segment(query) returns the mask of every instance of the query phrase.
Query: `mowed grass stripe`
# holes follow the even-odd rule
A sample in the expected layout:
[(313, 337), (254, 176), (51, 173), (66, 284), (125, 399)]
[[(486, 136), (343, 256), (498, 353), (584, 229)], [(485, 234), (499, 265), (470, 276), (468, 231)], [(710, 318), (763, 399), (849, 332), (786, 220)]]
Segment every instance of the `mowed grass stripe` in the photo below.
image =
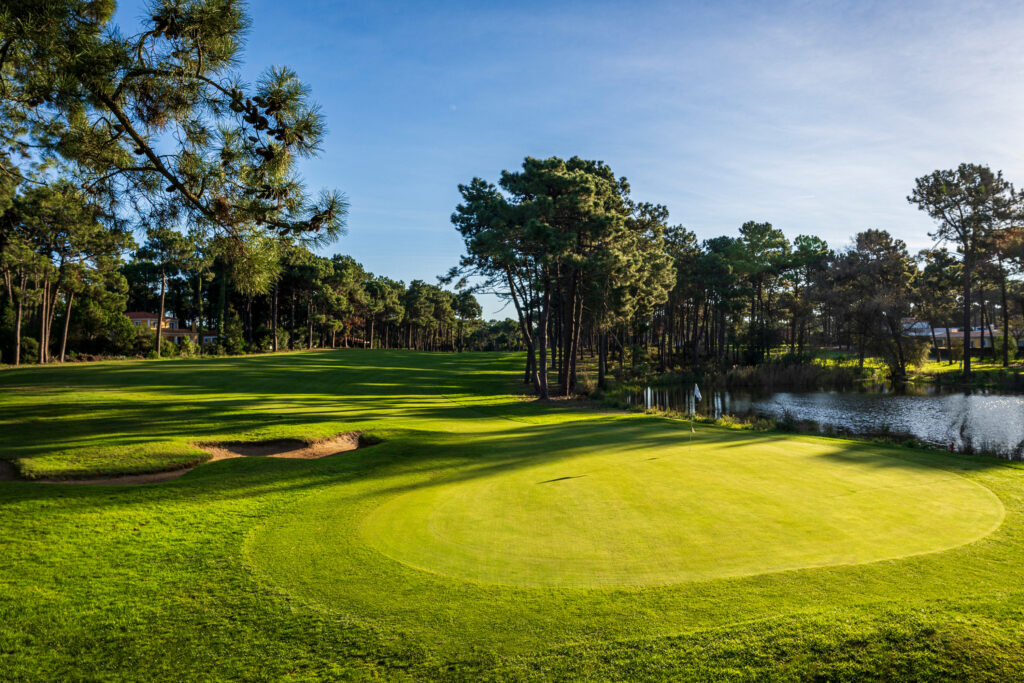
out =
[[(519, 356), (350, 350), (225, 359), (115, 363), (9, 370), (0, 373), (0, 455), (41, 476), (86, 476), (164, 468), (198, 441), (321, 437), (359, 429), (385, 438), (379, 446), (316, 461), (241, 459), (204, 464), (172, 483), (135, 487), (66, 486), (0, 481), (0, 558), (0, 679), (304, 679), (657, 678), (862, 677), (930, 671), (961, 679), (966, 671), (1010, 672), (1024, 618), (1019, 568), (1024, 562), (1024, 486), (1018, 465), (841, 440), (699, 429), (690, 452), (686, 427), (663, 419), (521, 400)], [(489, 557), (491, 576), (470, 577), (481, 556)], [(387, 513), (396, 517), (381, 533), (368, 533)], [(382, 539), (402, 528), (414, 542)], [(910, 556), (890, 556), (900, 537)], [(783, 559), (805, 568), (777, 571)]]

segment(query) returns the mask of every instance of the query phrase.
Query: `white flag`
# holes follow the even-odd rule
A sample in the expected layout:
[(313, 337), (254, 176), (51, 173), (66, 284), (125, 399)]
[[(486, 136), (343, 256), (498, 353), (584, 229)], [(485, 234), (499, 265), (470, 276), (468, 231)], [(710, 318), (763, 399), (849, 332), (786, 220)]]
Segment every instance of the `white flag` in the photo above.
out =
[(699, 402), (703, 399), (702, 398), (699, 388), (699, 387), (695, 382), (694, 391), (694, 396), (696, 401)]

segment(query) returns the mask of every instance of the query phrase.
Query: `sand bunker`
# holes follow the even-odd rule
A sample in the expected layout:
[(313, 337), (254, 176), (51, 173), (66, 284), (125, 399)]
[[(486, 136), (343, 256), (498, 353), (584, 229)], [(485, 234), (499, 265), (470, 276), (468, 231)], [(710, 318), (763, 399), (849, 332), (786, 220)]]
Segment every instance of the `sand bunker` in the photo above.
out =
[[(243, 457), (270, 457), (296, 459), (318, 459), (376, 444), (381, 440), (356, 432), (348, 432), (325, 439), (310, 442), (293, 439), (287, 439), (247, 442), (207, 442), (194, 444), (212, 455), (207, 462)], [(84, 479), (44, 479), (32, 480), (38, 483), (90, 485), (131, 485), (159, 483), (179, 478), (199, 465), (162, 472)], [(0, 481), (20, 479), (12, 464), (0, 460)]]
[[(349, 432), (326, 439), (312, 442), (291, 439), (251, 442), (198, 443), (197, 447), (212, 454), (210, 461), (241, 457), (271, 457), (301, 459), (317, 459), (357, 449), (361, 444), (359, 432)], [(363, 441), (370, 441), (365, 436)]]

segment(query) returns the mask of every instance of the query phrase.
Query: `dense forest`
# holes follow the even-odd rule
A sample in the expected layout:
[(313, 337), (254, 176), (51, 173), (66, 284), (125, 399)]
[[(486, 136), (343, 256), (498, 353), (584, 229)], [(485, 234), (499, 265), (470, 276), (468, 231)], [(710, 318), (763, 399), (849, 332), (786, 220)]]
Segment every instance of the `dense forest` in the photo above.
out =
[[(469, 292), (454, 293), (416, 279), (407, 284), (368, 272), (350, 256), (321, 257), (299, 244), (278, 241), (262, 245), (253, 263), (253, 251), (234, 253), (234, 242), (224, 239), (204, 242), (198, 234), (186, 236), (168, 228), (151, 231), (134, 248), (132, 234), (113, 234), (99, 226), (70, 235), (49, 229), (37, 232), (24, 229), (33, 194), (17, 198), (6, 218), (20, 227), (9, 242), (3, 263), (6, 293), (3, 309), (4, 357), (16, 364), (105, 355), (163, 356), (240, 353), (330, 347), (414, 348), (427, 350), (512, 349), (519, 343), (506, 333), (507, 323), (482, 324), (477, 299)], [(174, 326), (195, 333), (174, 344), (148, 326), (135, 327), (125, 313), (130, 311), (154, 313), (157, 319), (174, 319)]]
[[(883, 358), (897, 383), (906, 376), (908, 366), (928, 353), (962, 360), (965, 376), (970, 374), (970, 356), (987, 352), (1008, 366), (1023, 339), (1024, 290), (1017, 276), (1024, 261), (1021, 226), (1022, 196), (998, 173), (970, 163), (919, 178), (908, 200), (936, 220), (935, 247), (915, 254), (885, 230), (868, 229), (852, 237), (850, 246), (836, 251), (815, 235), (800, 235), (791, 240), (768, 222), (749, 221), (737, 233), (703, 240), (682, 226), (670, 225), (666, 207), (632, 199), (628, 182), (599, 161), (526, 158), (520, 171), (503, 172), (497, 185), (478, 178), (459, 188), (463, 199), (451, 219), (465, 240), (467, 254), (447, 278), (477, 279), (479, 289), (495, 293), (515, 305), (528, 358), (523, 378), (542, 396), (574, 394), (578, 360), (586, 348), (597, 355), (598, 384), (604, 386), (610, 360), (654, 355), (658, 370), (759, 364), (781, 347), (799, 362), (810, 348), (841, 347)], [(951, 339), (954, 330), (963, 338), (957, 346)], [(942, 329), (947, 339), (937, 339), (936, 328)], [(916, 334), (924, 321), (927, 334)]]
[[(542, 397), (575, 393), (581, 357), (594, 358), (600, 386), (613, 366), (645, 360), (656, 370), (705, 370), (763, 363), (784, 354), (797, 363), (826, 346), (884, 359), (897, 382), (925, 355), (961, 363), (969, 376), (972, 355), (1011, 364), (1024, 338), (1022, 195), (998, 172), (974, 163), (908, 180), (908, 201), (934, 220), (933, 248), (915, 253), (884, 229), (865, 229), (839, 249), (812, 235), (789, 237), (767, 221), (722, 227), (723, 236), (706, 239), (671, 221), (664, 205), (635, 200), (628, 182), (600, 161), (527, 158), (519, 170), (503, 172), (496, 184), (479, 178), (459, 187), (462, 199), (451, 218), (467, 247), (460, 264), (433, 284), (416, 279), (407, 283), (369, 273), (349, 255), (321, 256), (344, 234), (349, 204), (338, 190), (308, 191), (299, 172), (302, 160), (322, 154), (324, 118), (296, 73), (284, 67), (269, 68), (250, 86), (236, 72), (247, 18), (237, 2), (159, 3), (135, 34), (112, 25), (113, 3), (67, 0), (53, 3), (13, 2), (0, 12), (0, 269), (0, 362), (47, 362), (89, 356), (227, 354), (302, 348), (361, 346), (434, 350), (526, 350), (523, 378)], [(128, 320), (127, 311), (149, 312), (195, 334), (177, 345)], [(476, 294), (497, 294), (511, 319), (484, 323)]]

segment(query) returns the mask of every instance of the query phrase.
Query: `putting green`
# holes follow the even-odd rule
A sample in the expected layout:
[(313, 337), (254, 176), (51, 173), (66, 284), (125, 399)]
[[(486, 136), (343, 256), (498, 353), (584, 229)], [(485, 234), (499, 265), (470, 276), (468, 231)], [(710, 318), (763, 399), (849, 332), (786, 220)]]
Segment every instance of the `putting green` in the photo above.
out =
[[(363, 544), (409, 567), (460, 579), (507, 585), (584, 587), (657, 585), (821, 566), (864, 563), (947, 549), (981, 538), (1000, 524), (1004, 508), (988, 489), (943, 469), (909, 464), (870, 446), (838, 447), (831, 441), (703, 428), (690, 447), (687, 432), (662, 421), (627, 421), (611, 419), (557, 424), (558, 441), (546, 449), (544, 439), (481, 440), (476, 467), (405, 486), (399, 494), (382, 493), (368, 510), (339, 528), (357, 527)], [(309, 513), (322, 523), (325, 515), (345, 515), (341, 490), (336, 506), (318, 496)], [(332, 545), (320, 543), (317, 564), (329, 566)], [(301, 506), (288, 515), (303, 515)]]

